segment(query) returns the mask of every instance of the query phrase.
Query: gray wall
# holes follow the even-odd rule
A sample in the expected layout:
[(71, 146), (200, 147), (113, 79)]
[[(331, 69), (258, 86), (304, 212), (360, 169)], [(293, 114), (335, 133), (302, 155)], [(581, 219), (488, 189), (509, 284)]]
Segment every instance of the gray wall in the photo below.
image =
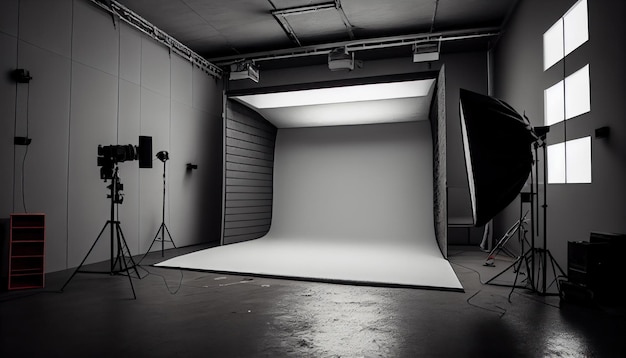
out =
[[(544, 72), (542, 64), (542, 34), (574, 4), (575, 0), (560, 1), (522, 0), (518, 6), (506, 28), (505, 33), (495, 50), (494, 95), (504, 100), (520, 112), (525, 112), (534, 126), (543, 126), (543, 90), (586, 64), (590, 64), (591, 100), (591, 112), (551, 127), (547, 137), (548, 144), (585, 136), (592, 136), (592, 184), (551, 184), (547, 186), (547, 233), (548, 248), (561, 266), (567, 267), (567, 241), (588, 240), (591, 231), (626, 233), (626, 122), (623, 118), (623, 101), (626, 94), (625, 77), (626, 49), (623, 45), (626, 35), (626, 23), (622, 20), (626, 10), (626, 1), (588, 1), (589, 23), (589, 41), (552, 68)], [(497, 220), (493, 232), (500, 233), (516, 220), (519, 214), (519, 202), (515, 201)], [(594, 129), (608, 125), (611, 129), (611, 140), (594, 138)]]
[[(79, 264), (109, 218), (108, 182), (101, 181), (96, 158), (98, 145), (129, 144), (138, 145), (138, 135), (152, 136), (153, 154), (163, 149), (170, 152), (167, 170), (166, 222), (178, 247), (219, 239), (221, 211), (221, 175), (221, 163), (222, 133), (221, 126), (222, 96), (221, 83), (151, 39), (120, 21), (115, 25), (110, 15), (86, 0), (14, 1), (0, 3), (0, 64), (3, 74), (0, 84), (0, 112), (0, 217), (8, 217), (11, 212), (41, 212), (47, 215), (46, 272), (62, 270)], [(119, 211), (119, 217), (126, 240), (133, 254), (143, 253), (148, 249), (161, 223), (163, 163), (155, 159), (152, 169), (139, 169), (137, 160), (119, 163), (120, 176), (125, 196)], [(86, 262), (100, 261), (109, 258), (109, 245), (105, 234)], [(26, 68), (34, 79), (28, 84), (15, 84), (7, 75), (15, 68)], [(13, 136), (27, 136), (33, 139), (30, 146), (13, 146)], [(187, 161), (199, 164), (198, 170), (191, 172), (185, 170)]]
[(256, 112), (233, 100), (228, 100), (226, 108), (225, 147), (225, 162), (224, 179), (225, 183), (223, 236), (222, 243), (227, 244), (249, 240), (261, 237), (269, 231), (272, 217), (274, 157), (274, 151), (277, 129)]

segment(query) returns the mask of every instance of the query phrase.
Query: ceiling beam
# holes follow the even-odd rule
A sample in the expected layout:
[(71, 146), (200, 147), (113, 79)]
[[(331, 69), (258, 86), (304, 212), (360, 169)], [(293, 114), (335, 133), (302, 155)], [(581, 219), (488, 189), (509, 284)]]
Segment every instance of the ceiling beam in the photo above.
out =
[(442, 42), (447, 41), (454, 41), (472, 39), (486, 37), (497, 37), (500, 33), (500, 28), (496, 27), (483, 28), (429, 33), (427, 33), (357, 40), (338, 42), (278, 50), (263, 52), (259, 52), (208, 59), (213, 63), (220, 66), (229, 65), (243, 60), (262, 61), (301, 57), (319, 55), (326, 55), (332, 50), (336, 48), (345, 48), (350, 52), (405, 46), (410, 46), (435, 40)]

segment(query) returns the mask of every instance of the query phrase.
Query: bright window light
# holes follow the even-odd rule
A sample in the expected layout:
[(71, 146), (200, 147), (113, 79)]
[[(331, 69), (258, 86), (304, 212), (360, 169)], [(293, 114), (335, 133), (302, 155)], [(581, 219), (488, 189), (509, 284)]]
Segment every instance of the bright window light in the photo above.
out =
[(587, 4), (587, 0), (580, 0), (563, 16), (564, 40), (564, 55), (566, 56), (588, 40), (588, 23)]
[(549, 126), (564, 120), (564, 81), (561, 81), (544, 91), (544, 117), (545, 125)]
[(548, 184), (561, 184), (566, 183), (570, 184), (579, 183), (591, 183), (592, 178), (591, 173), (591, 136), (581, 138), (565, 142), (547, 146)]
[(549, 29), (544, 33), (543, 38), (544, 69), (544, 71), (546, 70), (559, 61), (564, 57), (563, 50), (563, 19), (561, 18)]
[(556, 144), (547, 146), (547, 165), (548, 171), (547, 175), (549, 184), (561, 184), (566, 182), (565, 167), (566, 169), (565, 156), (565, 143), (560, 143)]
[(588, 23), (587, 0), (579, 0), (576, 4), (569, 9), (563, 16), (544, 33), (543, 38), (543, 49), (544, 71), (552, 66), (586, 42), (589, 38), (588, 31)]
[(589, 69), (589, 65), (587, 65), (582, 68), (565, 79), (565, 114), (566, 120), (585, 113), (590, 112), (590, 90)]
[(257, 109), (278, 108), (312, 105), (342, 103), (368, 101), (401, 98), (422, 97), (428, 95), (435, 80), (433, 79), (427, 79), (425, 80), (419, 80), (387, 83), (383, 83), (327, 88), (272, 93), (238, 96), (233, 97), (249, 104)]
[(566, 157), (566, 183), (591, 183), (591, 137), (584, 137), (582, 138), (568, 141), (565, 143)]

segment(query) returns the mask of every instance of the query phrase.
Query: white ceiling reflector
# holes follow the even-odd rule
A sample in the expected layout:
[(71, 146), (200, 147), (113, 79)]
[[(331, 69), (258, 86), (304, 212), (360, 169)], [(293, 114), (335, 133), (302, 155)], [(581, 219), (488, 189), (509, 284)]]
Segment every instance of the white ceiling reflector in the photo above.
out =
[(435, 80), (433, 79), (427, 79), (423, 80), (419, 80), (385, 83), (381, 83), (325, 88), (302, 90), (283, 92), (236, 96), (232, 97), (258, 109), (278, 108), (340, 103), (371, 101), (379, 100), (418, 97), (422, 97), (428, 95)]

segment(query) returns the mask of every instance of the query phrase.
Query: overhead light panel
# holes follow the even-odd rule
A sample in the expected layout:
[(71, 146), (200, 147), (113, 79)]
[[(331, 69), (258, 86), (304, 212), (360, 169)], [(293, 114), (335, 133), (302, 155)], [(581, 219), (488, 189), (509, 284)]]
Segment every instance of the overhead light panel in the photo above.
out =
[(281, 92), (260, 94), (236, 96), (234, 98), (242, 101), (258, 109), (292, 107), (299, 106), (340, 103), (370, 101), (401, 98), (420, 97), (428, 95), (435, 80), (433, 79), (418, 80), (358, 85)]
[(250, 79), (258, 83), (259, 79), (259, 70), (257, 66), (253, 62), (249, 61), (245, 61), (243, 62), (239, 62), (231, 64), (229, 79), (232, 80)]
[(342, 47), (343, 48), (336, 48), (330, 51), (328, 55), (328, 66), (331, 71), (350, 71), (354, 69), (354, 52), (350, 53), (347, 49)]
[(439, 55), (440, 43), (439, 41), (435, 42), (432, 42), (416, 44), (413, 47), (413, 62), (426, 62), (435, 61), (439, 59)]

